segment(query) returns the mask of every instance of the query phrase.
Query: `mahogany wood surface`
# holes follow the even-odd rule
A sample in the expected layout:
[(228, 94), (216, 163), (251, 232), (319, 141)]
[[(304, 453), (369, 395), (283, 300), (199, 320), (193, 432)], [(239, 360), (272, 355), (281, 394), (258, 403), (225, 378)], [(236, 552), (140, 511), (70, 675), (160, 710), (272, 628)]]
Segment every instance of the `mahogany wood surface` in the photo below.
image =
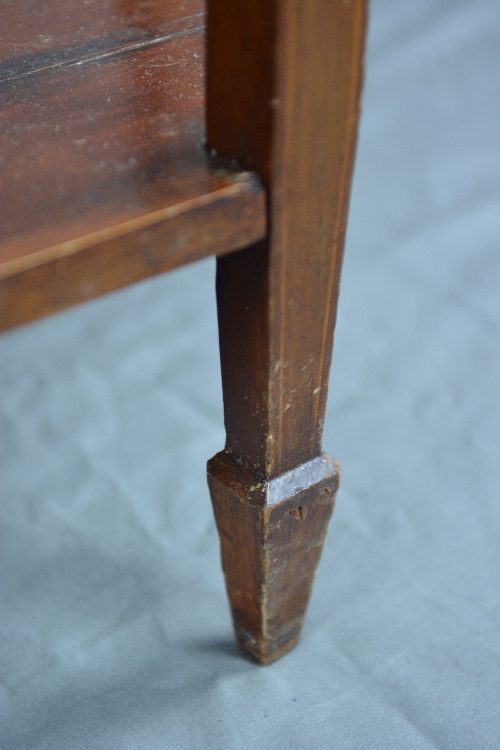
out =
[(223, 565), (237, 640), (247, 654), (262, 665), (271, 663), (289, 651), (298, 641), (311, 591), (314, 574), (318, 564), (340, 481), (340, 464), (325, 453), (320, 456), (268, 481), (240, 464), (232, 455), (224, 450), (209, 462), (209, 482), (220, 539)]
[[(304, 533), (312, 545), (323, 541), (328, 515), (319, 511), (322, 475), (318, 470), (324, 418), (359, 109), (366, 16), (365, 0), (255, 0), (248, 2), (209, 0), (207, 50), (207, 134), (209, 146), (222, 156), (236, 159), (243, 167), (257, 171), (268, 188), (270, 233), (269, 240), (218, 260), (217, 288), (222, 371), (227, 438), (225, 451), (209, 463), (209, 480), (220, 533), (224, 567), (237, 635), (241, 647), (260, 663), (268, 663), (295, 645), (319, 555), (303, 555), (301, 565), (294, 557), (300, 554), (290, 540), (290, 519), (264, 510), (260, 516), (241, 508), (254, 504), (251, 487), (265, 487), (262, 508), (268, 508), (271, 483), (307, 466), (309, 492), (304, 488), (300, 505), (309, 510), (299, 522), (311, 530)], [(233, 473), (240, 471), (241, 481), (230, 480), (224, 468), (228, 454), (233, 458)], [(246, 560), (250, 549), (258, 550), (259, 564), (234, 563), (240, 555)], [(246, 471), (254, 475), (250, 488), (243, 478)], [(233, 519), (248, 517), (242, 526)], [(296, 574), (298, 564), (301, 570), (300, 586)], [(266, 540), (273, 536), (272, 553)], [(330, 488), (338, 481), (332, 474)]]
[(20, 5), (0, 0), (0, 29), (6, 41), (0, 56), (0, 329), (15, 325), (214, 252), (218, 256), (217, 289), (226, 436), (226, 449), (209, 462), (209, 484), (220, 536), (224, 569), (238, 642), (247, 654), (264, 665), (284, 654), (297, 642), (340, 479), (340, 464), (322, 452), (321, 442), (358, 117), (365, 21), (365, 0), (208, 0), (207, 73), (207, 129), (210, 157), (204, 149), (204, 51), (203, 6), (200, 0), (44, 0)]
[(0, 330), (32, 319), (209, 254), (230, 252), (266, 235), (263, 188), (253, 176), (209, 159), (204, 148), (204, 4), (198, 0), (30, 0), (24, 3), (0, 1), (0, 271)]

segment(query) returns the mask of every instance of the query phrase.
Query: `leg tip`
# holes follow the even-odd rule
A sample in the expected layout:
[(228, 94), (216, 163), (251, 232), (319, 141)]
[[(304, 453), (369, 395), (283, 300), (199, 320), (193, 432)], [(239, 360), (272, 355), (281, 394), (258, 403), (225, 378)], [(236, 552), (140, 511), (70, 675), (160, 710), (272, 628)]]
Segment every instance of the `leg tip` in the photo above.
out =
[(297, 644), (340, 479), (340, 465), (325, 453), (291, 471), (269, 480), (262, 480), (224, 451), (209, 462), (209, 484), (221, 543), (222, 561), (238, 644), (244, 653), (260, 665), (269, 664), (283, 656)]
[(287, 634), (281, 638), (256, 637), (240, 628), (235, 623), (236, 638), (238, 646), (245, 656), (255, 663), (261, 666), (266, 666), (278, 660), (294, 649), (298, 643), (300, 636), (300, 631), (293, 634)]

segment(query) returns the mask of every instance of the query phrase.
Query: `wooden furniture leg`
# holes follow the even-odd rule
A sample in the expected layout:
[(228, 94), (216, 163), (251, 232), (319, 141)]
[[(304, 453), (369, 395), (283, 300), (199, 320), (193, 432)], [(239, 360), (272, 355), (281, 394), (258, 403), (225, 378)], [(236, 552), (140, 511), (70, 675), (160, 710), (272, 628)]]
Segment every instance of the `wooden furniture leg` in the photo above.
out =
[(268, 190), (269, 227), (268, 240), (217, 260), (217, 293), (227, 446), (208, 463), (209, 484), (221, 542), (222, 560), (238, 643), (255, 661), (266, 665), (284, 654), (297, 643), (339, 482), (340, 466), (321, 447), (351, 177), (357, 129), (366, 11), (365, 0), (209, 0), (207, 42), (207, 139), (212, 151), (260, 174)]

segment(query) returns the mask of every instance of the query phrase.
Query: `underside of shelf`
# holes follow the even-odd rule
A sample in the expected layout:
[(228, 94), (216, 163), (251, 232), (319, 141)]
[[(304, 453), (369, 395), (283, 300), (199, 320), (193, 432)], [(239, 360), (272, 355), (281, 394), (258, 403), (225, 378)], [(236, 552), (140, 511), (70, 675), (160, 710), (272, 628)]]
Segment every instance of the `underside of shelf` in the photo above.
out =
[(0, 13), (0, 331), (211, 254), (224, 254), (263, 238), (266, 228), (264, 191), (255, 176), (214, 160), (204, 150), (204, 5), (198, 0), (159, 0), (132, 2), (116, 0), (29, 0), (22, 4), (1, 0)]

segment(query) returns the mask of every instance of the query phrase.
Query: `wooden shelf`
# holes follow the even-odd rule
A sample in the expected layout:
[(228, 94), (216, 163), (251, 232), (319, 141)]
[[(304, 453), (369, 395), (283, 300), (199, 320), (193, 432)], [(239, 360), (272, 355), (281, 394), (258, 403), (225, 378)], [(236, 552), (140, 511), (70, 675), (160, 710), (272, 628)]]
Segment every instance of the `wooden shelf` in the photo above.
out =
[(16, 325), (210, 254), (223, 254), (263, 238), (266, 228), (264, 191), (256, 177), (214, 162), (204, 151), (204, 7), (200, 0), (161, 0), (130, 2), (123, 0), (30, 0), (21, 5), (3, 0), (0, 4), (0, 298), (0, 330)]

